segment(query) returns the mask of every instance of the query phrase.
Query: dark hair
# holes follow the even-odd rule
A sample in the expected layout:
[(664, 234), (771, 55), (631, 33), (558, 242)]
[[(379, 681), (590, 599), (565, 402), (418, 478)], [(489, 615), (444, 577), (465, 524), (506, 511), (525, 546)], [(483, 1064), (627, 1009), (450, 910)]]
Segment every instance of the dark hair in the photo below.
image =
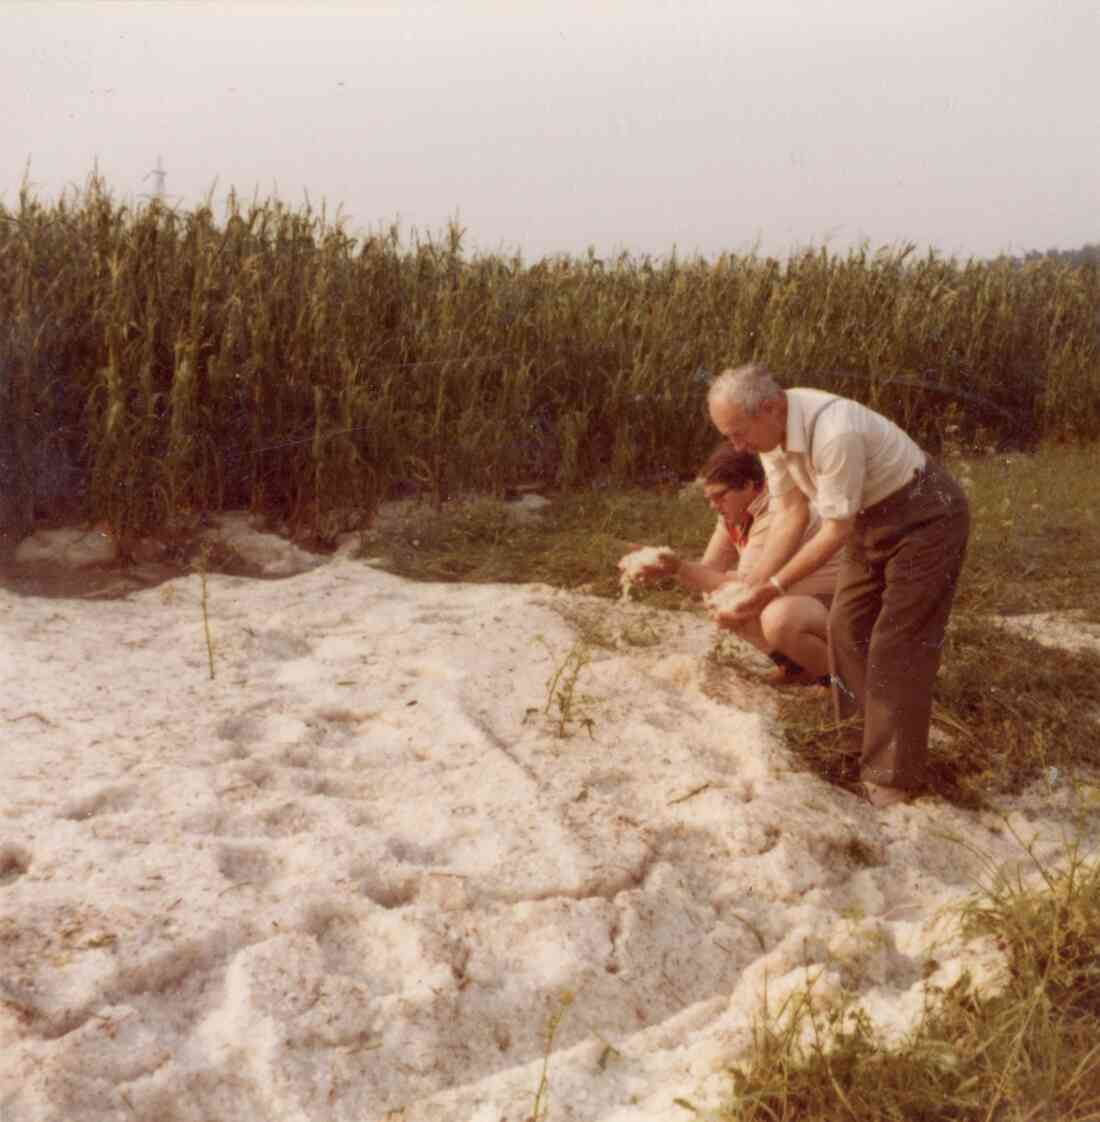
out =
[(700, 471), (699, 478), (705, 483), (719, 483), (727, 487), (740, 490), (750, 483), (761, 489), (766, 479), (763, 466), (757, 454), (747, 450), (739, 450), (728, 443), (724, 442), (715, 447)]

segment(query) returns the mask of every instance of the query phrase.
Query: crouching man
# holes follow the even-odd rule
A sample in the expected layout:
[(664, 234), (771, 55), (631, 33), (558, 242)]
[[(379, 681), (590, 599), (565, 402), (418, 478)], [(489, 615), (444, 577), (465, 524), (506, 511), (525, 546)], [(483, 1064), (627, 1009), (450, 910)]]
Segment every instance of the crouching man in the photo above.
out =
[[(751, 585), (765, 547), (772, 515), (762, 460), (754, 452), (739, 450), (724, 442), (716, 448), (698, 474), (704, 497), (718, 515), (712, 535), (699, 562), (691, 562), (668, 553), (642, 573), (643, 577), (674, 576), (687, 590), (709, 594), (731, 580)], [(772, 601), (757, 615), (727, 622), (725, 626), (769, 656), (778, 668), (766, 679), (773, 686), (828, 684), (827, 620), (840, 562), (835, 557)], [(808, 540), (817, 530), (821, 522), (812, 512), (803, 537)]]

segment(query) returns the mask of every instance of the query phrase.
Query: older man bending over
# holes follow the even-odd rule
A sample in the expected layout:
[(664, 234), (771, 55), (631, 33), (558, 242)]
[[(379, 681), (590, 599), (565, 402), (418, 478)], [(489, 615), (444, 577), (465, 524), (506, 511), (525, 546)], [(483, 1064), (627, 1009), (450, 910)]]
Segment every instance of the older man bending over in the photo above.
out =
[[(782, 389), (762, 365), (750, 365), (722, 372), (711, 385), (707, 399), (713, 425), (732, 446), (761, 454), (774, 513), (767, 540), (752, 576), (753, 596), (720, 622), (739, 628), (843, 550), (835, 596), (829, 615), (829, 648), (833, 663), (832, 690), (839, 718), (863, 714), (861, 776), (871, 803), (881, 807), (905, 799), (923, 787), (934, 681), (940, 661), (943, 639), (970, 528), (967, 498), (957, 483), (893, 422), (854, 401), (814, 389)], [(811, 499), (823, 520), (820, 531), (805, 541)]]

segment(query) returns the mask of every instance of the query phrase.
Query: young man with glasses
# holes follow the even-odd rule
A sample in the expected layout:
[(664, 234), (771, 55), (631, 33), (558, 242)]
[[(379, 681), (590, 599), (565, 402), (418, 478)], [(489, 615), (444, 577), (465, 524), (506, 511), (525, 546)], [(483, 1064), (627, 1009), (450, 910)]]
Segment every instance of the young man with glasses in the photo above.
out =
[[(740, 451), (725, 443), (715, 449), (698, 475), (704, 495), (717, 514), (716, 525), (701, 559), (695, 563), (670, 554), (644, 572), (646, 577), (673, 576), (687, 589), (703, 593), (712, 592), (731, 579), (750, 585), (755, 578), (767, 538), (772, 516), (763, 466), (755, 453)], [(833, 560), (802, 581), (795, 583), (757, 615), (727, 628), (769, 656), (778, 667), (766, 680), (776, 686), (828, 684), (827, 619), (840, 562)], [(811, 517), (803, 535), (808, 540), (816, 532), (820, 521)]]

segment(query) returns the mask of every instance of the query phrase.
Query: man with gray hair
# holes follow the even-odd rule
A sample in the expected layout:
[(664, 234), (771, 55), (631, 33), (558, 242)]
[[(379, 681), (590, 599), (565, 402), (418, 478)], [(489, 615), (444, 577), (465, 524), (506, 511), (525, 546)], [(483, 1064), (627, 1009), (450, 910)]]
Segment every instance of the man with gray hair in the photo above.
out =
[[(753, 364), (722, 372), (708, 390), (708, 406), (713, 426), (734, 446), (760, 454), (775, 512), (762, 555), (753, 573), (754, 595), (727, 618), (731, 626), (757, 615), (774, 599), (843, 550), (829, 627), (833, 695), (838, 717), (864, 716), (861, 777), (871, 803), (881, 808), (909, 797), (923, 787), (934, 680), (939, 667), (944, 634), (970, 530), (967, 498), (955, 480), (893, 422), (854, 401), (815, 389), (782, 389), (764, 366)], [(820, 531), (802, 544), (811, 501), (822, 518)]]

